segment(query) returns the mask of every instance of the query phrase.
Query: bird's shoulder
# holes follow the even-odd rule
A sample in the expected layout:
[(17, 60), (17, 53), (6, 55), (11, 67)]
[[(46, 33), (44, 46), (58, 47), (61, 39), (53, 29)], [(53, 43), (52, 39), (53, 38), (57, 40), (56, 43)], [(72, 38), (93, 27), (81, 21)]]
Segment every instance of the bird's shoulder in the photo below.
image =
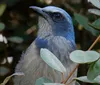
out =
[(62, 48), (68, 49), (66, 48), (75, 50), (76, 48), (76, 46), (75, 41), (66, 39), (65, 37), (61, 36), (56, 36), (54, 37), (48, 41), (48, 46), (52, 46), (55, 47), (55, 46), (59, 48), (61, 48), (64, 49)]
[(68, 40), (64, 37), (60, 36), (56, 36), (54, 37), (50, 40), (48, 42), (48, 48), (52, 53), (53, 51), (54, 56), (55, 55), (65, 66), (67, 62), (67, 66), (68, 66), (72, 63), (69, 58), (69, 54), (76, 49), (76, 45), (75, 45), (74, 41)]
[(74, 40), (70, 40), (65, 38), (66, 37), (60, 36), (52, 36), (52, 37), (48, 39), (49, 38), (42, 38), (38, 37), (35, 39), (35, 43), (38, 48), (48, 48), (48, 46), (51, 46), (58, 45), (58, 47), (61, 45), (68, 45), (67, 48), (68, 46), (74, 49), (76, 49), (76, 45)]

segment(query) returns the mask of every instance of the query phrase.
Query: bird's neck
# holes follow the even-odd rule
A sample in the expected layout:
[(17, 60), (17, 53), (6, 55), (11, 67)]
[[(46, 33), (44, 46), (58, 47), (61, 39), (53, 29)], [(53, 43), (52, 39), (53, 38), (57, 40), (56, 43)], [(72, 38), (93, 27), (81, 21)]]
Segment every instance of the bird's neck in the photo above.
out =
[(38, 33), (38, 37), (44, 38), (47, 39), (51, 37), (52, 35), (53, 37), (52, 27), (51, 26), (44, 18), (40, 17), (39, 18), (38, 22), (39, 20), (38, 25), (38, 29), (39, 27)]
[(56, 36), (62, 36), (66, 38), (66, 39), (71, 41), (75, 41), (74, 29), (73, 24), (68, 23), (67, 25), (66, 23), (62, 25), (57, 24), (59, 25), (54, 25), (56, 26), (53, 30), (54, 33), (52, 33)]
[[(49, 22), (44, 19), (45, 18), (39, 17), (39, 21), (38, 25), (39, 29), (38, 33), (38, 37), (46, 39), (49, 39), (56, 36), (62, 36), (66, 38), (66, 39), (71, 41), (75, 41), (74, 32), (73, 25), (69, 26), (71, 25), (63, 26), (62, 26), (60, 25), (61, 26), (55, 25), (59, 27), (54, 27), (58, 29), (59, 30), (53, 30), (52, 31), (53, 27), (50, 27), (52, 26), (48, 23)], [(60, 29), (67, 28), (65, 27), (69, 27), (67, 29), (69, 30), (65, 31), (64, 31)]]
[[(75, 38), (74, 29), (72, 29), (69, 31), (68, 30), (64, 36), (67, 40), (74, 41), (75, 43)], [(73, 28), (73, 26), (71, 27)]]

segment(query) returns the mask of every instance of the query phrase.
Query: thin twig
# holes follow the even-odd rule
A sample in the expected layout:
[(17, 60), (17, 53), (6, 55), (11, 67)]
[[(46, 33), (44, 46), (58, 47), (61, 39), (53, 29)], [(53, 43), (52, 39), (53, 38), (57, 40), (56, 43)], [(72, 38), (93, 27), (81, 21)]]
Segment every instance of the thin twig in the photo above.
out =
[[(66, 83), (75, 71), (79, 66), (79, 63), (70, 73), (66, 80), (65, 79), (64, 84)], [(100, 34), (93, 43), (89, 48), (88, 50), (91, 50), (93, 48), (100, 38)]]
[(89, 48), (88, 50), (91, 50), (93, 48), (100, 38), (100, 35), (99, 35), (94, 42)]
[(76, 67), (72, 70), (67, 78), (64, 82), (64, 85), (72, 75), (74, 72), (79, 66), (79, 65), (80, 64), (76, 65)]
[(64, 85), (69, 85), (74, 81), (76, 81), (74, 79), (72, 80), (67, 84)]
[(64, 73), (62, 73), (62, 84), (64, 81)]

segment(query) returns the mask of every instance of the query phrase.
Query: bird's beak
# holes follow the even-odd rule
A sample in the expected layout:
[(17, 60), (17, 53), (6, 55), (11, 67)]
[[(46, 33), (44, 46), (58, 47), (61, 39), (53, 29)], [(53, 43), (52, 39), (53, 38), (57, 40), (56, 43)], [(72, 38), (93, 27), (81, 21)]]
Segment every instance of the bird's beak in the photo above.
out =
[(31, 6), (28, 8), (31, 8), (43, 17), (46, 18), (46, 14), (47, 13), (43, 12), (42, 8), (35, 6)]

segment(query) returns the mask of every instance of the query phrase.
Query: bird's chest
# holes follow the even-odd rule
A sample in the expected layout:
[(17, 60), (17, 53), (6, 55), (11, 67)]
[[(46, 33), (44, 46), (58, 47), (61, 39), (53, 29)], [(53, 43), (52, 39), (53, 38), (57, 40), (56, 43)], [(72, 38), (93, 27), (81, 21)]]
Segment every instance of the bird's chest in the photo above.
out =
[(66, 41), (66, 38), (59, 36), (54, 36), (56, 37), (52, 37), (48, 39), (44, 39), (40, 38), (42, 39), (38, 38), (36, 40), (36, 44), (38, 48), (45, 48), (49, 49), (52, 53), (54, 53), (55, 56), (62, 61), (66, 59), (67, 60), (69, 60), (69, 56), (68, 58), (70, 52), (73, 50), (70, 46), (71, 46), (71, 45), (67, 39)]
[(54, 53), (57, 58), (58, 56), (58, 60), (59, 58), (62, 62), (63, 61), (66, 59), (68, 60), (69, 58), (69, 54), (72, 50), (70, 46), (70, 42), (69, 44), (68, 42), (64, 37), (58, 36), (56, 37), (55, 37), (49, 40), (48, 43), (48, 47), (47, 47), (50, 51)]

